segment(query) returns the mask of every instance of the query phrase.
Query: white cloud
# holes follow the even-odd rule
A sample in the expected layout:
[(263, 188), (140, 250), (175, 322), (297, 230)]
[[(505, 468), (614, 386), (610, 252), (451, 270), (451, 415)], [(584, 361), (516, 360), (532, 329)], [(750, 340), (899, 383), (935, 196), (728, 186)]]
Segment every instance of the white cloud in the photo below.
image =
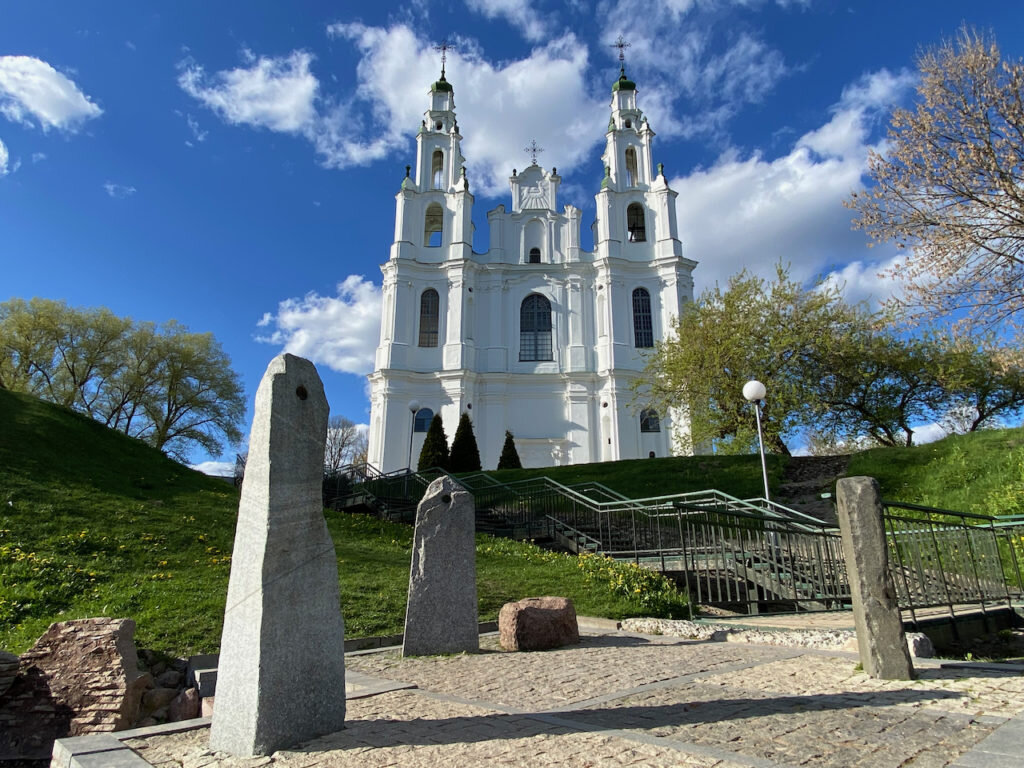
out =
[(913, 428), (913, 441), (915, 445), (921, 445), (936, 441), (948, 436), (949, 433), (942, 425), (935, 423), (918, 426)]
[(85, 121), (99, 116), (103, 111), (85, 95), (73, 81), (42, 60), (27, 56), (1, 56), (0, 61), (0, 112), (9, 120), (27, 125), (33, 125), (33, 121), (46, 131), (52, 128), (73, 132)]
[(778, 261), (791, 265), (791, 276), (802, 281), (831, 271), (835, 264), (851, 265), (834, 273), (835, 280), (846, 280), (850, 298), (884, 299), (894, 288), (889, 281), (869, 278), (891, 261), (893, 251), (881, 250), (875, 264), (864, 260), (866, 245), (864, 234), (851, 231), (851, 213), (842, 204), (852, 191), (861, 188), (872, 121), (910, 86), (910, 77), (882, 71), (865, 77), (844, 91), (827, 124), (798, 138), (789, 153), (771, 160), (757, 152), (745, 157), (733, 151), (724, 153), (713, 166), (670, 181), (679, 194), (677, 206), (680, 233), (687, 256), (701, 262), (695, 273), (699, 290), (725, 280), (744, 267), (759, 275), (770, 277)]
[(210, 460), (190, 465), (190, 468), (208, 475), (216, 477), (232, 477), (234, 473), (235, 463), (231, 462), (215, 461)]
[[(209, 75), (191, 59), (182, 63), (179, 84), (185, 91), (229, 122), (302, 135), (313, 144), (325, 167), (340, 168), (368, 164), (400, 149), (406, 152), (428, 105), (428, 87), (438, 76), (438, 58), (430, 46), (403, 23), (386, 28), (341, 23), (328, 26), (327, 35), (352, 41), (361, 53), (352, 100), (344, 102), (322, 93), (308, 54), (298, 51), (277, 59), (246, 54), (249, 66)], [(601, 139), (607, 104), (591, 98), (585, 79), (588, 50), (570, 33), (533, 50), (528, 58), (496, 66), (484, 60), (477, 46), (460, 40), (460, 49), (449, 56), (448, 79), (455, 87), (457, 104), (464, 100), (467, 109), (457, 111), (462, 122), (471, 127), (462, 143), (472, 189), (496, 195), (506, 190), (511, 169), (524, 167), (529, 161), (520, 150), (533, 138), (546, 149), (545, 164), (566, 169), (589, 155)], [(545, 115), (541, 121), (523, 120), (529, 114)], [(350, 131), (354, 121), (364, 127), (359, 133)]]
[[(534, 138), (545, 150), (544, 165), (568, 169), (590, 155), (602, 138), (608, 112), (605, 98), (594, 99), (585, 77), (588, 60), (587, 49), (570, 32), (531, 51), (527, 58), (496, 65), (486, 61), (475, 47), (466, 43), (448, 57), (447, 80), (453, 84), (459, 122), (466, 127), (462, 147), (472, 188), (494, 195), (507, 191), (507, 180), (513, 168), (524, 168), (530, 160), (521, 150)], [(397, 147), (407, 148), (428, 103), (427, 89), (438, 74), (438, 57), (403, 24), (386, 29), (355, 24), (333, 24), (328, 30), (332, 36), (350, 39), (363, 55), (357, 71), (360, 95), (366, 99), (382, 136), (377, 144), (367, 148), (349, 144), (343, 133), (337, 134), (337, 142), (320, 150), (338, 166), (353, 161), (348, 149), (382, 155)], [(542, 121), (525, 119), (529, 115), (543, 115)]]
[(8, 167), (9, 153), (5, 145), (1, 139), (0, 142), (0, 178), (8, 174)]
[(251, 65), (217, 73), (208, 77), (202, 67), (190, 60), (182, 63), (178, 81), (180, 87), (187, 93), (217, 113), (227, 122), (267, 128), (274, 131), (293, 133), (308, 131), (316, 119), (315, 101), (319, 83), (310, 70), (312, 55), (304, 51), (295, 51), (285, 57), (256, 57), (244, 50), (243, 55)]
[(47, 159), (47, 155), (42, 152), (36, 152), (31, 155), (31, 159), (32, 163), (37, 163)]
[(134, 186), (118, 184), (108, 181), (103, 184), (103, 187), (107, 193), (112, 198), (122, 198), (129, 197), (135, 194), (137, 190)]
[(287, 299), (279, 303), (276, 314), (266, 313), (257, 325), (264, 328), (272, 322), (275, 327), (273, 333), (256, 337), (257, 341), (281, 346), (282, 351), (298, 355), (336, 371), (364, 375), (373, 370), (375, 350), (379, 339), (381, 308), (381, 289), (359, 275), (351, 275), (337, 285), (337, 296), (324, 296), (311, 292), (300, 298)]
[[(626, 57), (627, 74), (643, 84), (645, 109), (654, 127), (663, 135), (697, 136), (701, 135), (722, 136), (727, 123), (747, 104), (762, 102), (780, 79), (793, 71), (780, 51), (765, 43), (754, 31), (744, 28), (745, 17), (764, 2), (757, 0), (734, 0), (724, 3), (719, 0), (615, 0), (598, 4), (598, 20), (604, 31), (601, 38), (604, 52), (611, 56), (614, 43), (624, 29), (630, 44)], [(685, 109), (675, 108), (674, 102), (682, 97), (686, 100)], [(659, 92), (653, 103), (649, 98), (652, 91)], [(739, 10), (733, 13), (730, 6), (737, 6)]]
[(469, 9), (482, 15), (489, 19), (502, 18), (519, 29), (526, 39), (535, 42), (544, 38), (546, 29), (548, 25), (542, 17), (538, 10), (534, 8), (529, 0), (466, 0), (466, 4)]
[(896, 265), (906, 258), (906, 254), (899, 254), (887, 259), (871, 262), (860, 260), (851, 261), (843, 266), (830, 272), (825, 278), (825, 283), (840, 288), (846, 300), (851, 303), (865, 302), (873, 310), (880, 310), (882, 302), (892, 297), (902, 294), (903, 288), (889, 273)]
[(201, 142), (205, 141), (208, 135), (208, 131), (201, 130), (198, 123), (191, 114), (187, 114), (186, 117), (187, 124), (193, 137), (197, 142)]

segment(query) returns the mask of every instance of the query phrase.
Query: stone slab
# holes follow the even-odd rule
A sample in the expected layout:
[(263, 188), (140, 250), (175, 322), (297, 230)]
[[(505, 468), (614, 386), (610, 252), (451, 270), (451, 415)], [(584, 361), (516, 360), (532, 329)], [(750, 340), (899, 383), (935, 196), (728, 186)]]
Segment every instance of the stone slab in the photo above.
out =
[(340, 605), (337, 556), (322, 513), (322, 470), (329, 409), (316, 368), (308, 361), (284, 353), (271, 361), (257, 391), (246, 469), (241, 494), (218, 669), (216, 707), (211, 729), (210, 748), (240, 756), (264, 755), (343, 728), (345, 712), (344, 628)]
[(888, 553), (884, 527), (884, 512), (877, 480), (869, 477), (841, 478), (837, 483), (837, 505), (843, 550), (850, 584), (859, 653), (865, 671), (872, 677), (889, 680), (908, 680), (915, 677), (895, 588), (887, 563)]
[(442, 476), (431, 483), (417, 509), (410, 574), (403, 651), (405, 656), (474, 652), (479, 649), (479, 642), (475, 558), (475, 512), (472, 497), (450, 477)]

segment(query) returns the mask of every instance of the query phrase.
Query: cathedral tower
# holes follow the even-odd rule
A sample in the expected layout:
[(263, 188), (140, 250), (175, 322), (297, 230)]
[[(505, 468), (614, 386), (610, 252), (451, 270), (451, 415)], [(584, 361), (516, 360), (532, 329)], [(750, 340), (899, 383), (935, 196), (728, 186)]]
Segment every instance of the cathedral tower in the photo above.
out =
[(644, 368), (646, 352), (669, 334), (682, 302), (692, 298), (692, 261), (683, 258), (675, 217), (675, 196), (661, 170), (652, 168), (652, 130), (637, 105), (636, 86), (622, 71), (614, 84), (603, 162), (606, 171), (596, 198), (593, 253), (580, 248), (581, 210), (569, 204), (558, 210), (559, 174), (534, 163), (509, 179), (511, 201), (487, 213), (490, 244), (486, 253), (473, 252), (472, 204), (451, 86), (443, 76), (429, 90), (429, 104), (418, 132), (415, 175), (409, 165), (396, 198), (395, 233), (389, 259), (383, 266), (383, 304), (380, 338), (371, 385), (370, 463), (385, 472), (415, 466), (430, 419), (439, 412), (450, 439), (463, 411), (472, 418), (484, 469), (495, 468), (506, 428), (513, 432), (524, 466), (544, 466), (671, 454), (672, 415), (634, 408), (631, 386)]

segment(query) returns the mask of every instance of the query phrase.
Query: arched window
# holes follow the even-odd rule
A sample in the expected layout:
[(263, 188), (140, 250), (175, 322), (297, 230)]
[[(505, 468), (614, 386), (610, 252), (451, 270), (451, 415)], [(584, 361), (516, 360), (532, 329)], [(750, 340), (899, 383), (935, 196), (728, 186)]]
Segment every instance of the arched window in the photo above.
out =
[(643, 206), (638, 203), (631, 203), (627, 209), (627, 220), (628, 240), (631, 242), (641, 242), (646, 241), (646, 237), (645, 218)]
[(660, 422), (658, 414), (655, 409), (643, 409), (640, 414), (640, 429), (641, 433), (656, 433), (660, 432)]
[(636, 186), (638, 180), (637, 159), (634, 147), (628, 147), (625, 151), (626, 183), (630, 187)]
[(438, 347), (439, 297), (437, 291), (433, 289), (427, 289), (421, 294), (418, 347)]
[(415, 413), (414, 432), (421, 433), (427, 432), (434, 415), (434, 412), (428, 408), (421, 408)]
[(444, 157), (441, 150), (435, 150), (432, 155), (432, 165), (431, 170), (432, 188), (437, 189), (441, 189), (443, 185), (443, 177)]
[(530, 249), (529, 254), (528, 263), (535, 264), (541, 263), (541, 253), (539, 248), (535, 247)]
[(632, 297), (633, 303), (633, 317), (635, 344), (636, 348), (649, 348), (654, 346), (650, 293), (645, 288), (638, 288), (633, 291)]
[(520, 361), (546, 361), (553, 360), (551, 335), (552, 330), (551, 307), (550, 302), (544, 297), (537, 294), (532, 294), (523, 301), (521, 306), (520, 323)]
[(443, 239), (443, 208), (437, 203), (432, 203), (427, 207), (425, 217), (425, 225), (424, 242), (427, 247), (438, 247), (442, 245)]

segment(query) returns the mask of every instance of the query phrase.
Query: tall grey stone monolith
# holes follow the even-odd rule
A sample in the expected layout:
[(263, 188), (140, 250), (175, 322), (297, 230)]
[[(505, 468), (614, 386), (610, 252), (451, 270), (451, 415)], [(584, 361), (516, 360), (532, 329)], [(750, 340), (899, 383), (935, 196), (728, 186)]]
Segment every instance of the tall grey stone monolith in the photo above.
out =
[(877, 480), (869, 477), (852, 477), (839, 480), (837, 484), (837, 503), (844, 555), (851, 587), (856, 632), (860, 658), (865, 672), (874, 678), (901, 680), (913, 679), (914, 673), (894, 585), (889, 568), (881, 498)]
[(432, 481), (417, 509), (410, 575), (403, 650), (404, 656), (478, 651), (479, 643), (475, 559), (475, 511), (471, 495), (449, 477), (445, 476)]
[(329, 408), (315, 367), (308, 361), (285, 353), (271, 360), (258, 389), (239, 509), (218, 670), (216, 699), (210, 735), (210, 748), (243, 756), (264, 755), (343, 728), (345, 712), (344, 624), (341, 612), (336, 551), (322, 515), (322, 477), (325, 440)]

